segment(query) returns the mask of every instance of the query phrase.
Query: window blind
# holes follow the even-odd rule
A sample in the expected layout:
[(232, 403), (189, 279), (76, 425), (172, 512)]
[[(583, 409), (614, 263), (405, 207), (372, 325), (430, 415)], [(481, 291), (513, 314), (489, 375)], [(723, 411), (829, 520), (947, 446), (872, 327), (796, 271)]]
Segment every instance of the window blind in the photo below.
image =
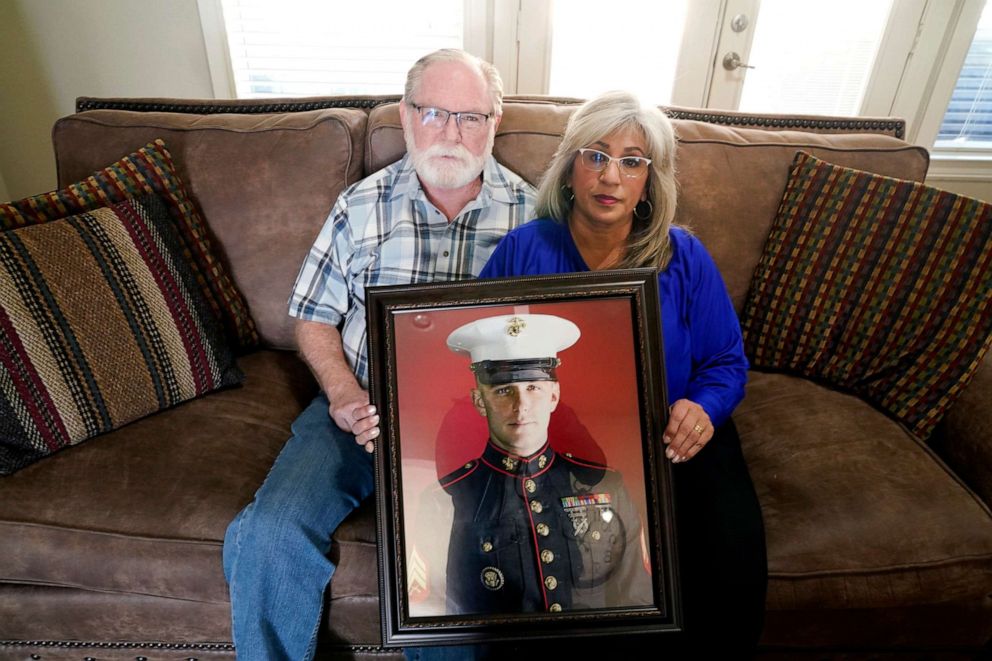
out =
[(463, 0), (434, 0), (424, 3), (365, 0), (361, 2), (328, 2), (320, 0), (221, 0), (237, 97), (244, 98), (346, 94), (401, 94), (408, 69), (419, 57), (438, 48), (463, 46)]

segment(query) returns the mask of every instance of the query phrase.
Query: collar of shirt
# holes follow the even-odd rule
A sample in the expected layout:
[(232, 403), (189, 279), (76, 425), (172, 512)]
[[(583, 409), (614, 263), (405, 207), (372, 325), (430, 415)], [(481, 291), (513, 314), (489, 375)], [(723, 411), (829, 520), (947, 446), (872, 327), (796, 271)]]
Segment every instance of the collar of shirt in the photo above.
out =
[(522, 478), (536, 476), (549, 469), (555, 457), (555, 453), (548, 442), (539, 450), (528, 457), (522, 457), (511, 454), (497, 447), (490, 439), (481, 458), (483, 462), (496, 470), (505, 474)]

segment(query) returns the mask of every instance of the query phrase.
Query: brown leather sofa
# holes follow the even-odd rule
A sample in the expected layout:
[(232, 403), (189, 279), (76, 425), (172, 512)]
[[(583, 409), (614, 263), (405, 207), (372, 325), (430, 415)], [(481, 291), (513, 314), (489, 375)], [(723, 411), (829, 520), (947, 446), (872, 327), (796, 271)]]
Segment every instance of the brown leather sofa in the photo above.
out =
[[(402, 156), (403, 146), (395, 97), (339, 97), (281, 101), (79, 100), (79, 112), (58, 121), (53, 132), (60, 185), (74, 182), (156, 138), (163, 138), (204, 214), (257, 323), (264, 347), (239, 359), (247, 378), (242, 387), (208, 395), (66, 450), (0, 480), (0, 657), (16, 659), (203, 659), (234, 656), (220, 550), (226, 524), (251, 498), (288, 435), (290, 423), (315, 392), (315, 383), (296, 355), (285, 303), (300, 263), (338, 194), (347, 185)], [(886, 653), (968, 658), (988, 647), (992, 632), (992, 361), (988, 360), (928, 445), (914, 440), (898, 424), (859, 399), (802, 378), (754, 371), (735, 418), (763, 510), (767, 532), (770, 581), (762, 651), (767, 658), (829, 658)], [(672, 108), (679, 138), (680, 221), (690, 225), (711, 251), (740, 310), (785, 184), (793, 154), (800, 148), (830, 162), (921, 181), (929, 167), (927, 151), (902, 141), (903, 122), (889, 119), (775, 117)], [(332, 553), (339, 566), (328, 595), (319, 653), (328, 658), (401, 658), (380, 648), (374, 505), (369, 501), (338, 530)], [(509, 98), (495, 144), (496, 158), (536, 183), (575, 104), (567, 99)]]

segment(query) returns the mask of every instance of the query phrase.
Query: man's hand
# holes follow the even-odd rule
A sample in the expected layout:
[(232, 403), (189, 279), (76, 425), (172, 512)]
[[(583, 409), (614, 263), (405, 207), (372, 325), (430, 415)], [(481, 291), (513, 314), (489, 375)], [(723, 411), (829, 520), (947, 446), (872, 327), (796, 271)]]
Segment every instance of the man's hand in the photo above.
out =
[(345, 360), (340, 333), (334, 326), (312, 321), (297, 321), (295, 328), (296, 337), (302, 354), (330, 401), (329, 414), (339, 428), (355, 435), (355, 441), (370, 453), (374, 451), (374, 440), (379, 434), (379, 418), (374, 407), (369, 405), (369, 394), (358, 382)]
[(372, 453), (374, 449), (374, 441), (380, 433), (378, 426), (380, 418), (376, 413), (376, 408), (370, 405), (368, 392), (362, 389), (345, 396), (333, 397), (329, 407), (329, 414), (336, 424), (343, 430), (354, 434), (356, 443), (364, 446), (367, 452)]
[(667, 446), (666, 455), (674, 464), (687, 461), (696, 455), (709, 441), (713, 436), (714, 428), (707, 413), (699, 404), (687, 399), (679, 399), (671, 406), (668, 424), (663, 434), (663, 441)]

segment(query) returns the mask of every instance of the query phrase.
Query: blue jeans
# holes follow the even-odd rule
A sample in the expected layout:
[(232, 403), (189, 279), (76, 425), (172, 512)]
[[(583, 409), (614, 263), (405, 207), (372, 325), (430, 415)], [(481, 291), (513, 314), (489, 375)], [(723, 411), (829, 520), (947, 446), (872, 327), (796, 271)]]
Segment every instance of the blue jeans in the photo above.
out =
[(223, 548), (224, 571), (229, 585), (234, 643), (239, 661), (288, 659), (294, 661), (313, 658), (321, 617), (324, 593), (336, 566), (327, 558), (333, 531), (374, 490), (372, 455), (359, 446), (352, 435), (339, 429), (329, 416), (327, 396), (318, 395), (292, 425), (292, 433), (252, 502), (243, 509), (228, 527)]

